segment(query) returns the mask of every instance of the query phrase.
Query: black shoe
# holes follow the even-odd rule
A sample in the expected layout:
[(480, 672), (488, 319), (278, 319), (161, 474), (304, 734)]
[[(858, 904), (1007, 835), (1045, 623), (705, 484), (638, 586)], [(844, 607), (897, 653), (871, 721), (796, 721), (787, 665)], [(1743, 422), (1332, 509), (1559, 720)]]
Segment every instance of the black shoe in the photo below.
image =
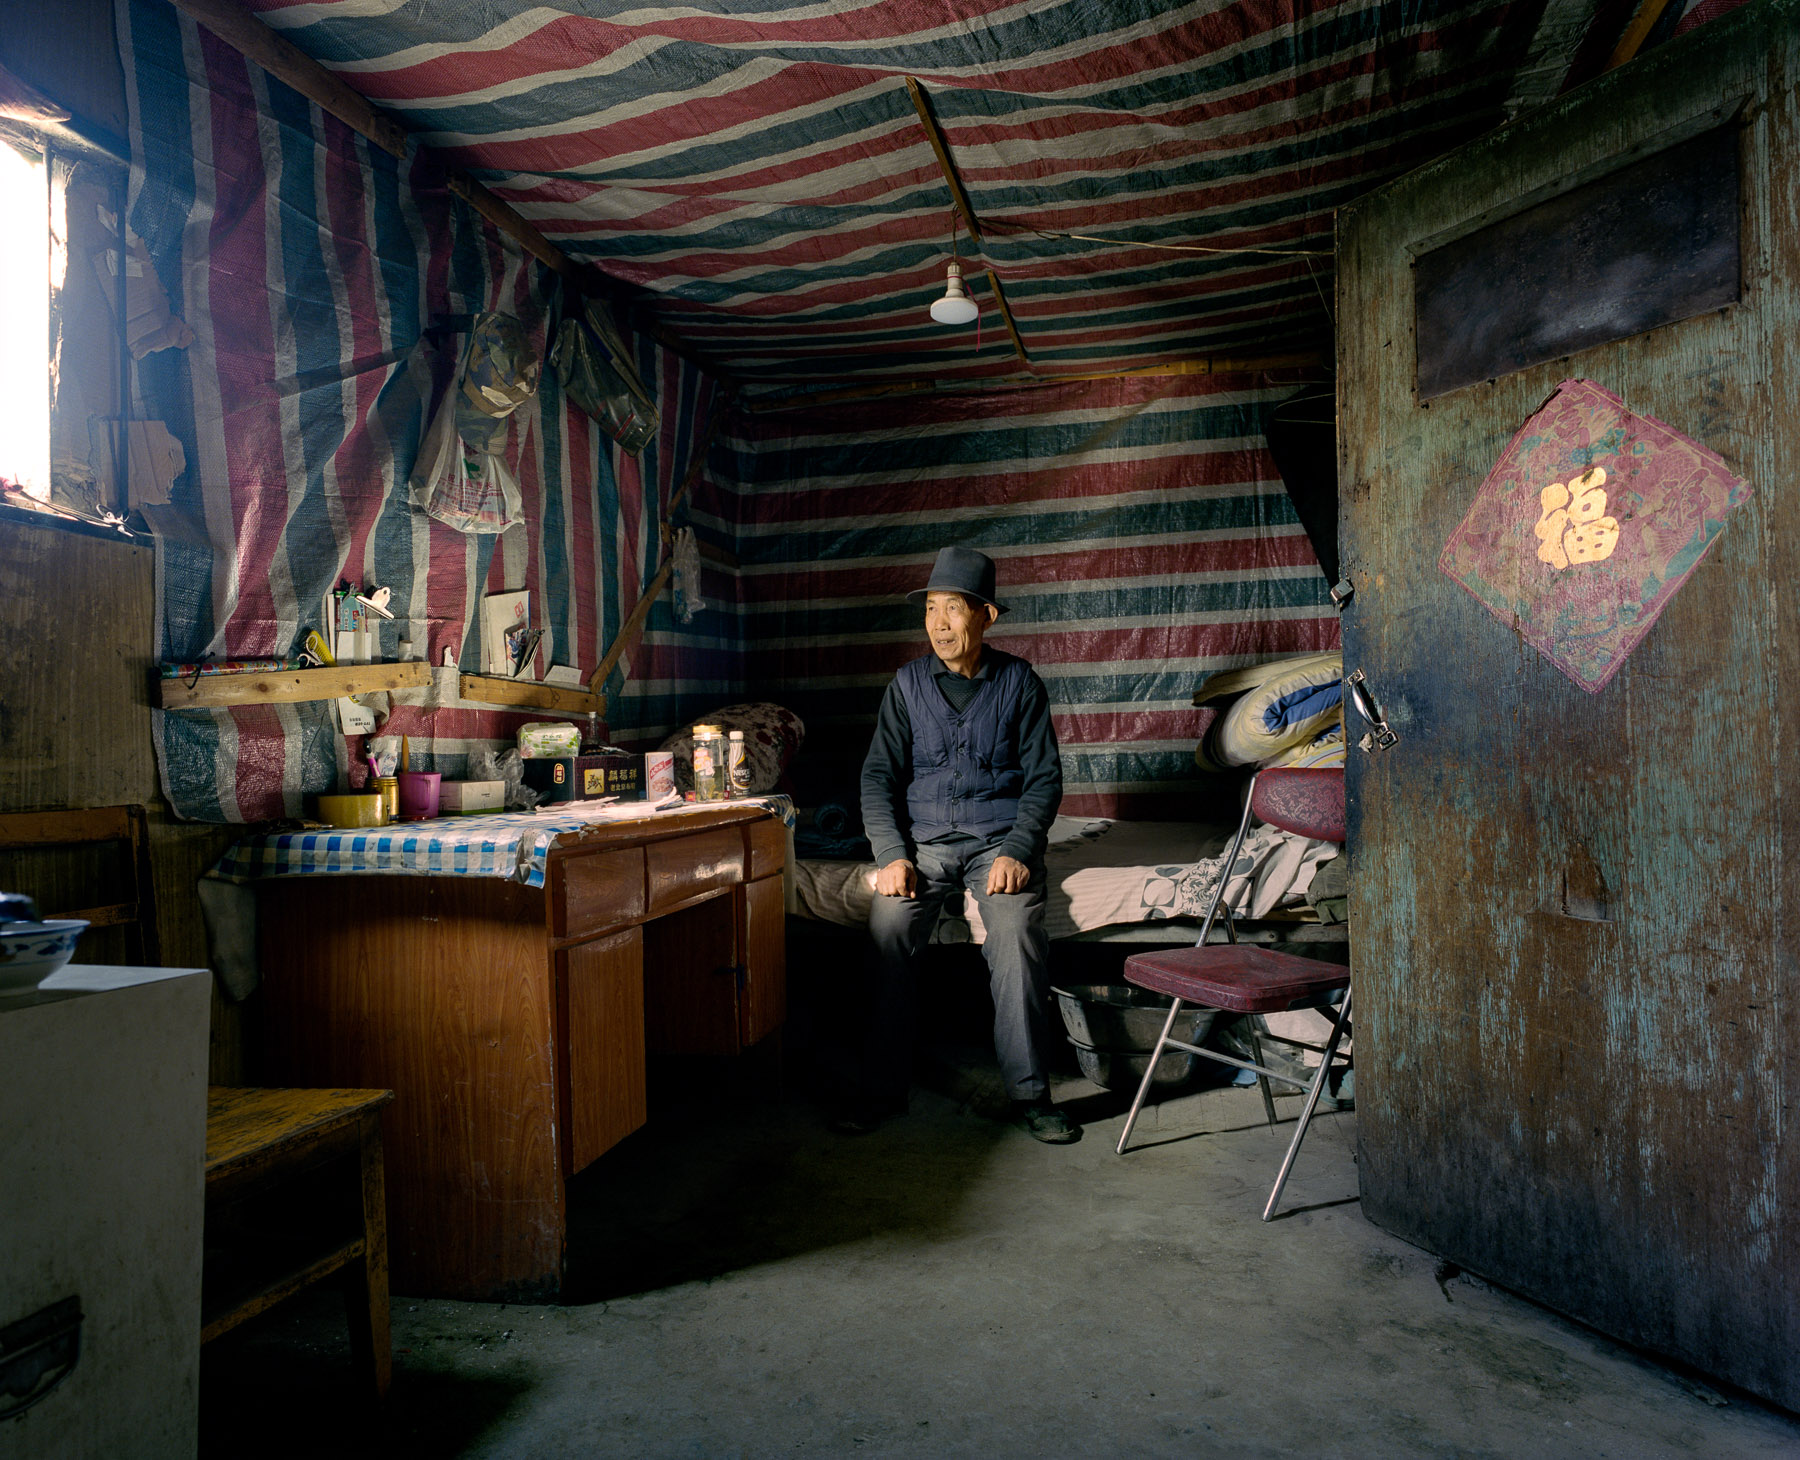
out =
[(1045, 1098), (1037, 1100), (1013, 1102), (1013, 1119), (1016, 1124), (1034, 1138), (1045, 1143), (1060, 1144), (1072, 1143), (1080, 1139), (1081, 1131), (1062, 1110)]
[(858, 1100), (846, 1103), (833, 1114), (829, 1121), (830, 1129), (838, 1134), (851, 1136), (868, 1134), (891, 1118), (905, 1114), (907, 1110), (907, 1100), (885, 1101)]

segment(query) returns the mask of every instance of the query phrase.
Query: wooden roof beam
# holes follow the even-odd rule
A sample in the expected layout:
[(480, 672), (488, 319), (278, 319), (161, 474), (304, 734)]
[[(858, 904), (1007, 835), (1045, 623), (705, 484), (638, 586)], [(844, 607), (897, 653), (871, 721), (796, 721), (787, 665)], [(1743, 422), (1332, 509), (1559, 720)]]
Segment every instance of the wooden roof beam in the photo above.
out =
[[(233, 0), (171, 0), (174, 5), (266, 71), (382, 149), (401, 159), (407, 155), (408, 130)], [(567, 280), (581, 288), (586, 268), (574, 262), (513, 209), (460, 169), (445, 167), (447, 189)]]
[(1055, 375), (1034, 374), (1029, 377), (980, 378), (949, 386), (939, 381), (889, 381), (825, 392), (802, 393), (763, 402), (753, 397), (740, 397), (739, 403), (750, 413), (767, 413), (845, 402), (907, 395), (955, 393), (987, 389), (998, 390), (1041, 389), (1072, 382), (1146, 377), (1268, 372), (1279, 369), (1324, 367), (1328, 362), (1323, 351), (1304, 351), (1277, 355), (1234, 357), (1204, 357), (1147, 366)]
[[(916, 78), (908, 76), (905, 81), (922, 125), (950, 192), (952, 199), (975, 248), (982, 248), (982, 241), (978, 221), (949, 154), (947, 144), (931, 110), (929, 100)], [(985, 272), (1020, 363), (1028, 372), (1033, 369), (998, 277), (990, 266)]]
[[(385, 151), (401, 159), (407, 155), (409, 132), (399, 121), (377, 107), (234, 0), (170, 0), (173, 5), (288, 86)], [(602, 294), (605, 276), (594, 267), (573, 260), (524, 217), (469, 174), (436, 158), (431, 148), (420, 149), (443, 168), (448, 190), (579, 291)], [(661, 324), (651, 319), (645, 330), (659, 343), (720, 380), (732, 378), (673, 337)]]
[(948, 151), (946, 142), (931, 110), (929, 100), (920, 84), (915, 78), (907, 76), (905, 82), (922, 125), (949, 189), (952, 200), (973, 243), (977, 248), (981, 247), (980, 229), (971, 204), (956, 172)]

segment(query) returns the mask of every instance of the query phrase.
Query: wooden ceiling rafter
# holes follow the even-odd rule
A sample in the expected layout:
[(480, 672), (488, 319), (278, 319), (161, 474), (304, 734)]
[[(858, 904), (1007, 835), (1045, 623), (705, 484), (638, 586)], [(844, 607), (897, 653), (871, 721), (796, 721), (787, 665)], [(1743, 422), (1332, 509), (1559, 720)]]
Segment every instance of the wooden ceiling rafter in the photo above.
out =
[[(957, 173), (945, 139), (932, 111), (923, 87), (915, 78), (908, 76), (905, 81), (916, 111), (951, 195), (952, 201), (976, 249), (983, 247), (978, 219)], [(985, 273), (1017, 356), (1023, 368), (1030, 373), (1035, 369), (1028, 355), (998, 276), (990, 266)]]
[(988, 268), (986, 275), (1018, 357), (1028, 370), (1033, 369), (1028, 358), (1023, 342), (998, 278), (993, 269)]
[(1638, 54), (1669, 7), (1671, 0), (1643, 0), (1609, 57), (1604, 68), (1610, 70), (1626, 63)]
[(1645, 49), (1667, 40), (1687, 7), (1685, 3), (1672, 5), (1670, 0), (1593, 0), (1592, 13), (1556, 94), (1561, 95), (1633, 59)]
[(1328, 363), (1324, 354), (1316, 350), (1262, 356), (1197, 358), (1147, 366), (1055, 375), (1036, 373), (963, 382), (927, 381), (889, 381), (825, 392), (795, 394), (760, 403), (753, 397), (739, 397), (739, 404), (750, 414), (769, 413), (844, 402), (926, 394), (965, 394), (988, 389), (1022, 390), (1047, 388), (1074, 382), (1165, 376), (1268, 373), (1276, 370), (1324, 368)]
[[(171, 0), (172, 4), (270, 74), (380, 148), (398, 158), (406, 158), (411, 132), (234, 0)], [(442, 169), (446, 189), (580, 292), (606, 297), (608, 277), (596, 267), (574, 260), (519, 213), (471, 175), (438, 157), (433, 148), (418, 148)], [(651, 320), (643, 328), (660, 344), (726, 384), (736, 384), (735, 379), (677, 339), (661, 323)]]

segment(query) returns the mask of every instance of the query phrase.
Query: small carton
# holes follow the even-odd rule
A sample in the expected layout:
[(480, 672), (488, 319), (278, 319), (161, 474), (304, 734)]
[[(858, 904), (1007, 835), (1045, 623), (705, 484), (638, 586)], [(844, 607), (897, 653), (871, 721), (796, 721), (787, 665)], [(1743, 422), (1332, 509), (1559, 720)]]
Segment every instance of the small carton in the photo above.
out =
[(500, 780), (440, 782), (439, 813), (449, 815), (467, 815), (498, 812), (504, 810), (505, 781)]
[(541, 757), (523, 760), (525, 784), (538, 792), (545, 803), (611, 797), (627, 800), (658, 799), (674, 789), (672, 752), (651, 752), (647, 754), (624, 754)]
[(579, 795), (583, 798), (614, 796), (624, 799), (643, 799), (643, 757), (636, 755), (604, 755), (577, 757), (576, 767), (580, 780)]

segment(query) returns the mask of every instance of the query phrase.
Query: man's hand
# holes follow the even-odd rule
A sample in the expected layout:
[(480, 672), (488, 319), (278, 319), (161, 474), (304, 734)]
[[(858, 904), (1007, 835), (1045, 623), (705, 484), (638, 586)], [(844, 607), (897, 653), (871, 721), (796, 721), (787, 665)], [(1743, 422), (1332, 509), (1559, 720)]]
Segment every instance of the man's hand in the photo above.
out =
[(915, 868), (909, 860), (898, 859), (877, 870), (876, 890), (879, 895), (897, 897), (913, 897), (915, 889)]
[(997, 856), (991, 865), (988, 877), (986, 890), (989, 895), (1018, 893), (1026, 889), (1030, 879), (1029, 869), (1024, 863), (1005, 855)]

